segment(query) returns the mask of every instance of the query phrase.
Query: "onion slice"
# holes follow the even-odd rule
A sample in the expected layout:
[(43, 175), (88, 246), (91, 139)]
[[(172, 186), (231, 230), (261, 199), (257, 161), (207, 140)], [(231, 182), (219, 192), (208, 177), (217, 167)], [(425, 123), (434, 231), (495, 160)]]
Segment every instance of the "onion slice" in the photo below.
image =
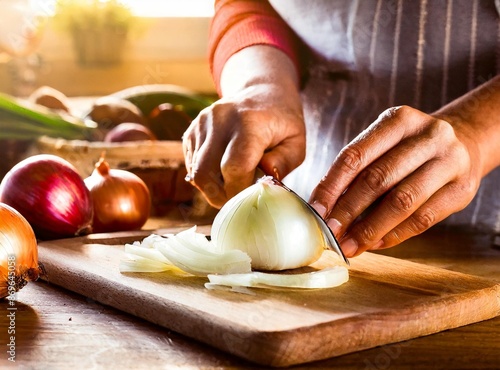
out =
[(172, 270), (173, 266), (169, 264), (164, 263), (160, 261), (154, 260), (136, 255), (130, 254), (126, 254), (127, 258), (121, 261), (119, 266), (120, 272), (162, 272)]
[[(249, 256), (244, 252), (237, 250), (221, 252), (213, 248), (213, 244), (206, 239), (204, 235), (196, 232), (196, 226), (177, 234), (164, 237), (157, 235), (152, 235), (145, 238), (142, 243), (138, 243), (126, 246), (127, 259), (120, 262), (120, 272), (153, 272), (152, 270), (159, 268), (158, 263), (162, 263), (167, 266), (174, 266), (184, 271), (197, 276), (206, 276), (210, 274), (224, 274), (245, 273), (251, 271), (251, 261)], [(152, 261), (149, 267), (147, 260)]]
[(349, 277), (348, 270), (345, 266), (335, 266), (308, 273), (288, 274), (254, 272), (242, 274), (214, 275), (208, 275), (209, 283), (204, 284), (207, 289), (213, 289), (219, 286), (236, 287), (271, 288), (311, 289), (323, 289), (336, 287), (341, 285), (348, 281)]

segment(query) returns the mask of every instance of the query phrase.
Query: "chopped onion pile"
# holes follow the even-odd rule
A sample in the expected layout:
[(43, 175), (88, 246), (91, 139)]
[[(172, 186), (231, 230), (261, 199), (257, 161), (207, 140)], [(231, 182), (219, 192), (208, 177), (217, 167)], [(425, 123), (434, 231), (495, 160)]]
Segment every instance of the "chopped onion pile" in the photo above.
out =
[(153, 234), (146, 237), (143, 241), (125, 245), (126, 258), (120, 262), (120, 272), (162, 272), (178, 269), (197, 276), (207, 276), (209, 280), (205, 285), (207, 289), (215, 289), (219, 287), (243, 287), (293, 289), (315, 289), (336, 287), (348, 281), (348, 269), (344, 266), (335, 266), (308, 273), (288, 274), (255, 272), (251, 271), (251, 260), (248, 254), (239, 250), (222, 251), (214, 242), (207, 240), (206, 235), (196, 232), (196, 226), (173, 235), (163, 236)]

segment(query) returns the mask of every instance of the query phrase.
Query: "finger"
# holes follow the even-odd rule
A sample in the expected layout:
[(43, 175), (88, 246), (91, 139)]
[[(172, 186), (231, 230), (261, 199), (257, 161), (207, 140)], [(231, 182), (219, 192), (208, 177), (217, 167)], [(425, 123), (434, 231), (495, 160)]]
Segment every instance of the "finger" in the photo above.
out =
[(259, 166), (263, 169), (265, 173), (274, 175), (280, 180), (287, 176), (290, 172), (296, 168), (304, 161), (306, 149), (305, 137), (301, 135), (295, 137), (289, 138), (285, 140), (280, 144), (265, 152), (260, 162)]
[(349, 186), (359, 173), (402, 140), (422, 128), (422, 122), (429, 119), (428, 115), (407, 106), (401, 107), (391, 108), (382, 113), (374, 123), (343, 149), (336, 158), (325, 176), (313, 191), (310, 202), (314, 207), (322, 210), (322, 216), (327, 215), (340, 196)]
[(347, 190), (340, 196), (330, 212), (328, 218), (335, 220), (337, 230), (333, 230), (336, 235), (342, 235), (357, 218), (371, 205), (384, 194), (405, 178), (416, 170), (429, 160), (435, 156), (438, 150), (438, 142), (429, 136), (425, 136), (417, 140), (407, 139), (399, 145), (392, 149), (361, 172), (354, 180)]
[(267, 143), (260, 138), (252, 135), (236, 135), (229, 143), (221, 161), (221, 170), (224, 181), (225, 192), (228, 198), (230, 198), (249, 186), (252, 185), (255, 177), (255, 171), (261, 159), (263, 154), (267, 147)]
[(186, 149), (186, 165), (190, 182), (198, 189), (200, 190), (210, 204), (219, 209), (227, 200), (223, 185), (220, 165), (223, 154), (228, 141), (228, 132), (220, 132), (216, 135), (213, 134), (212, 126), (213, 120), (212, 110), (198, 116), (198, 122), (186, 132), (185, 148), (192, 148), (191, 152)]
[(221, 159), (223, 155), (224, 146), (220, 145), (213, 141), (206, 141), (195, 153), (191, 167), (191, 177), (190, 179), (193, 185), (202, 192), (208, 202), (214, 207), (219, 208), (227, 201), (227, 197), (225, 191), (220, 167)]
[(382, 238), (382, 242), (377, 249), (383, 249), (395, 246), (408, 239), (414, 236), (422, 233), (446, 218), (451, 214), (460, 211), (469, 204), (473, 197), (457, 190), (457, 183), (453, 182), (445, 186), (437, 192), (417, 210), (409, 217), (390, 231)]
[(201, 144), (205, 141), (207, 128), (207, 116), (206, 112), (202, 111), (192, 122), (188, 128), (185, 132), (182, 138), (182, 145), (187, 172), (187, 176), (190, 180), (192, 176), (191, 172), (192, 164), (195, 161), (193, 157), (195, 156)]
[(437, 160), (433, 160), (428, 162), (399, 184), (387, 194), (375, 208), (365, 217), (354, 224), (347, 232), (341, 240), (341, 245), (347, 250), (350, 255), (357, 255), (370, 248), (381, 247), (378, 244), (389, 231), (395, 228), (410, 216), (425, 203), (436, 193), (453, 179), (455, 175), (450, 169), (452, 167), (450, 163)]

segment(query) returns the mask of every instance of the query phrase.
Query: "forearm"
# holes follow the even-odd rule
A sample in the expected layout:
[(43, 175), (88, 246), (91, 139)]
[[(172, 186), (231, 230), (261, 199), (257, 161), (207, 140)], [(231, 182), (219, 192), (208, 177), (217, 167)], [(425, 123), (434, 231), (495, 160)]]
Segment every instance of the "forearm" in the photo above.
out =
[[(297, 71), (301, 70), (300, 60), (301, 50), (300, 41), (284, 21), (267, 1), (261, 0), (215, 0), (215, 14), (211, 24), (208, 50), (211, 71), (217, 90), (221, 93), (220, 81), (222, 70), (231, 56), (246, 48), (261, 45), (272, 46), (286, 54), (293, 63)], [(259, 61), (254, 65), (259, 67)]]
[(476, 144), (482, 175), (484, 176), (492, 170), (500, 165), (500, 75), (499, 75), (465, 95), (442, 108), (435, 115), (450, 122), (458, 129), (457, 131), (464, 139)]
[(275, 47), (264, 45), (255, 45), (243, 49), (231, 56), (226, 63), (223, 68), (220, 82), (221, 92), (223, 96), (231, 95), (253, 85), (270, 84), (278, 84), (291, 92), (299, 90), (299, 77), (294, 63), (285, 53)]

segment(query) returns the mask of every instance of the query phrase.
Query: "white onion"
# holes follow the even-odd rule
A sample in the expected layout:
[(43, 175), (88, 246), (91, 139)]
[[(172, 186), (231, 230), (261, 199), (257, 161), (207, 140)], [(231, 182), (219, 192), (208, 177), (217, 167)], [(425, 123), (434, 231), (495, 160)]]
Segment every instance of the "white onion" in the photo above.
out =
[(228, 201), (221, 209), (215, 218), (212, 227), (211, 237), (216, 246), (223, 251), (238, 250), (246, 252), (252, 260), (252, 268), (259, 270), (280, 270), (297, 268), (308, 265), (319, 259), (324, 249), (329, 248), (328, 242), (315, 214), (293, 193), (275, 183), (271, 177), (264, 177), (255, 184), (244, 190)]

